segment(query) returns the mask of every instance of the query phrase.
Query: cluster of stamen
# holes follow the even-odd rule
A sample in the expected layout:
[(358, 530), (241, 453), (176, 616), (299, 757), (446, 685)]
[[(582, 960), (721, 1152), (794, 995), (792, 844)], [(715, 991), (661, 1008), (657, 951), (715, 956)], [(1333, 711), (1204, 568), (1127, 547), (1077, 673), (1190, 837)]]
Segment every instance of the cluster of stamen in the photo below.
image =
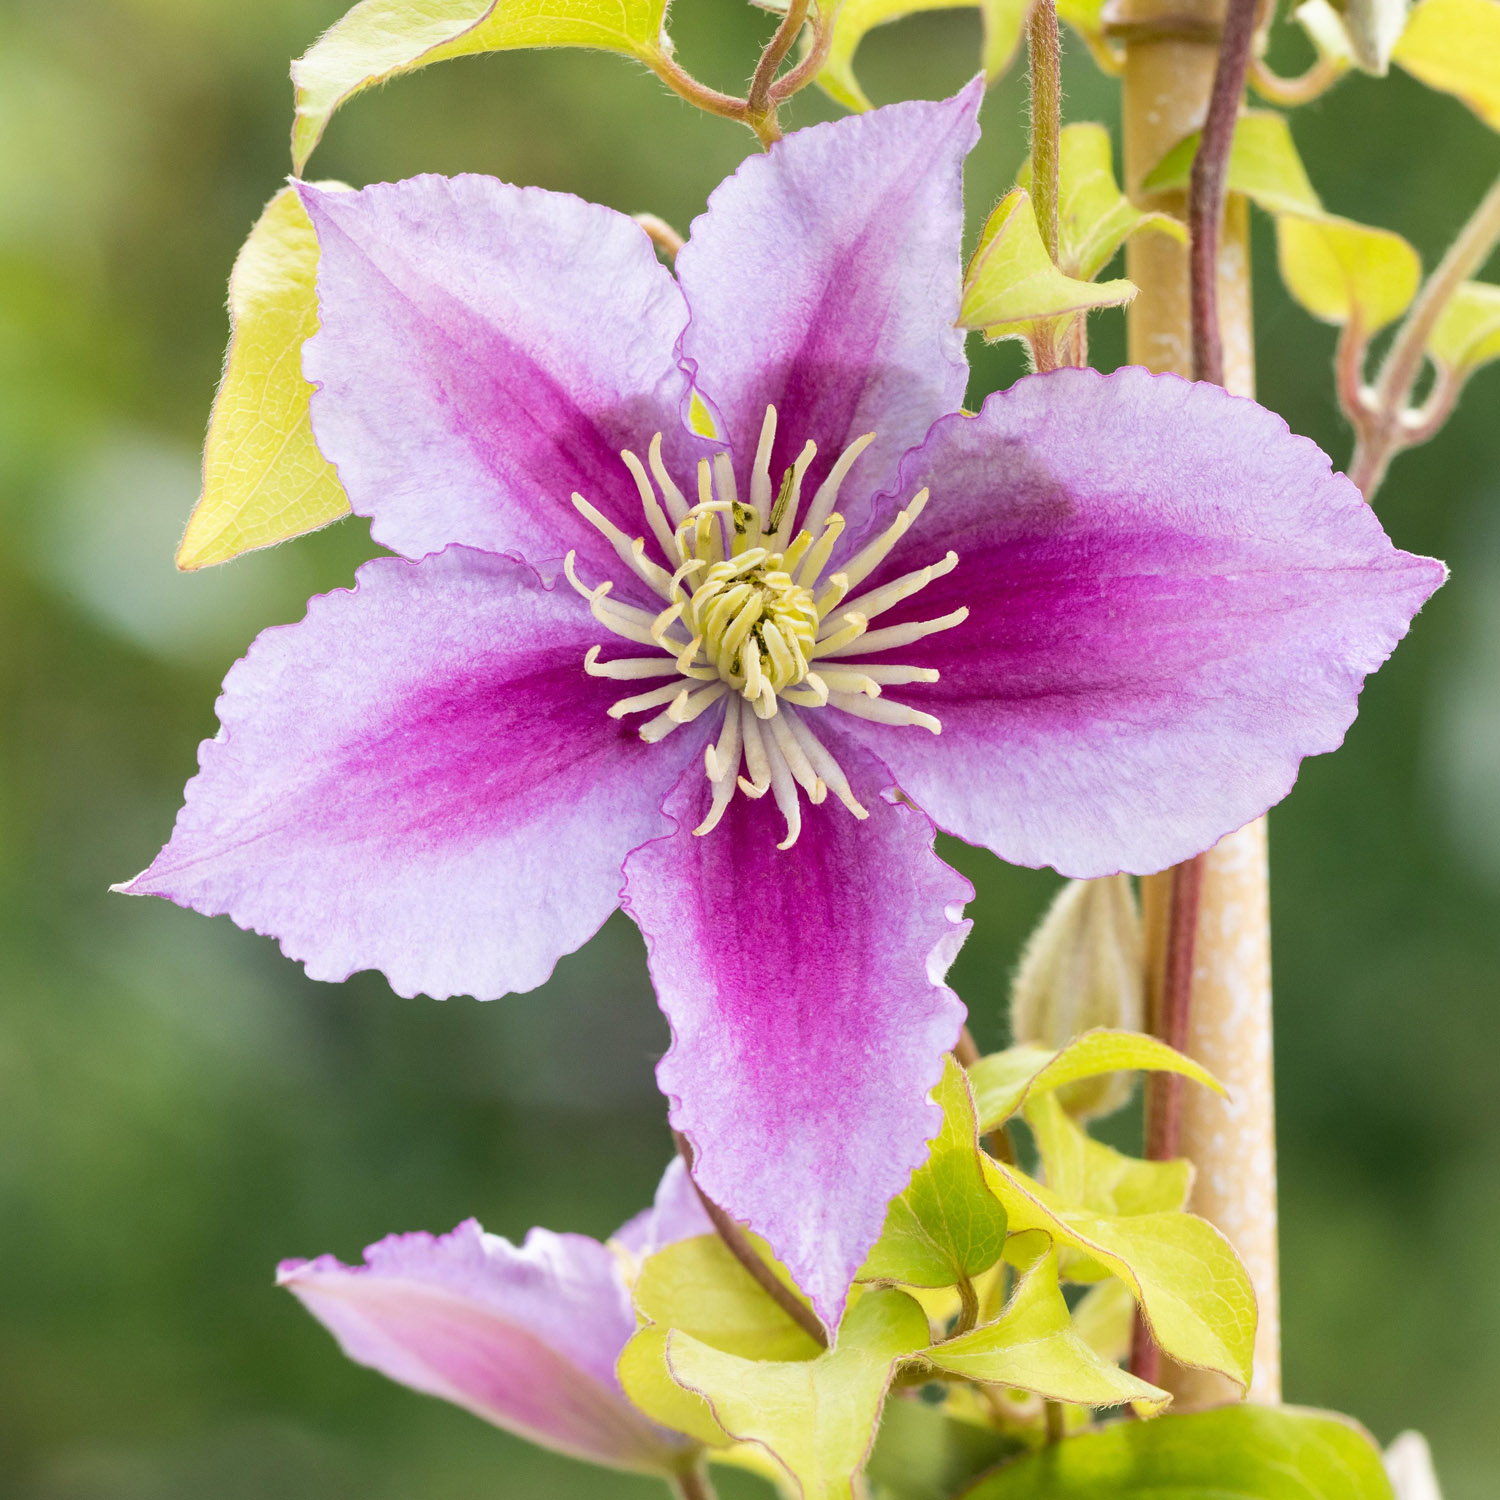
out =
[(849, 596), (879, 567), (926, 506), (927, 490), (919, 492), (884, 532), (825, 579), (823, 575), (846, 523), (834, 509), (844, 478), (875, 434), (861, 436), (840, 455), (798, 522), (803, 480), (817, 449), (808, 441), (773, 497), (769, 469), (777, 413), (768, 407), (752, 472), (750, 496), (741, 502), (728, 453), (699, 463), (696, 502), (691, 505), (663, 465), (660, 433), (651, 441), (647, 466), (630, 450), (621, 454), (640, 492), (645, 520), (663, 561), (649, 555), (645, 535), (631, 539), (578, 493), (572, 503), (608, 539), (623, 562), (666, 602), (656, 615), (612, 598), (611, 581), (588, 587), (580, 581), (570, 552), (565, 571), (601, 625), (625, 640), (654, 648), (657, 654), (601, 662), (599, 646), (590, 649), (583, 664), (591, 675), (623, 680), (671, 679), (661, 686), (620, 699), (609, 708), (611, 717), (653, 713), (638, 729), (642, 739), (654, 743), (727, 697), (722, 729), (704, 756), (713, 791), (710, 813), (694, 833), (705, 834), (720, 821), (737, 787), (753, 799), (772, 793), (788, 824), (783, 849), (795, 842), (802, 825), (798, 786), (816, 806), (832, 791), (857, 818), (867, 817), (840, 766), (808, 724), (806, 711), (832, 707), (871, 721), (941, 730), (937, 718), (884, 697), (884, 687), (938, 680), (932, 668), (849, 662), (848, 656), (890, 651), (961, 623), (969, 611), (961, 608), (941, 618), (872, 630), (869, 623), (956, 566), (956, 553), (857, 596)]

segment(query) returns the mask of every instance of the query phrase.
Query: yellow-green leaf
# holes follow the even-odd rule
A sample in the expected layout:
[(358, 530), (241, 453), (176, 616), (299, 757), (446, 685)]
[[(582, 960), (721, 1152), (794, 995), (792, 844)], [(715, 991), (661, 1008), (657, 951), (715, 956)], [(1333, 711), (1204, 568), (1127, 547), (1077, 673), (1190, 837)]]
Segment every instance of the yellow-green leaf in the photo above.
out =
[[(1283, 116), (1269, 111), (1246, 111), (1237, 122), (1227, 170), (1228, 189), (1245, 195), (1272, 214), (1287, 212), (1315, 215), (1323, 213), (1321, 201), (1311, 183)], [(1186, 189), (1202, 132), (1195, 132), (1183, 139), (1148, 173), (1142, 184), (1144, 192), (1159, 192)]]
[(1223, 1086), (1202, 1066), (1154, 1038), (1143, 1034), (1099, 1028), (1085, 1033), (1057, 1052), (1029, 1044), (984, 1057), (970, 1070), (969, 1079), (975, 1094), (980, 1131), (988, 1133), (1022, 1107), (1030, 1095), (1048, 1092), (1073, 1082), (1111, 1072), (1129, 1070), (1177, 1072), (1223, 1094)]
[(350, 506), (334, 470), (317, 448), (309, 421), (310, 384), (301, 376), (301, 345), (318, 327), (315, 285), (318, 251), (315, 232), (295, 189), (287, 187), (270, 200), (236, 259), (229, 282), (231, 333), (224, 374), (212, 409), (205, 449), (203, 493), (190, 518), (176, 557), (178, 568), (193, 571), (322, 527), (348, 513)]
[(446, 59), (484, 52), (535, 47), (574, 46), (618, 51), (651, 62), (669, 49), (662, 34), (667, 0), (361, 0), (291, 66), (296, 99), (291, 153), (299, 175), (336, 109), (356, 93), (398, 75)]
[(1015, 54), (1032, 0), (841, 0), (837, 7), (828, 56), (816, 80), (831, 97), (850, 110), (863, 111), (872, 107), (853, 71), (853, 59), (864, 36), (874, 28), (919, 12), (979, 5), (984, 31), (982, 66), (991, 83), (1005, 72)]
[(1073, 1308), (1074, 1329), (1101, 1357), (1119, 1364), (1128, 1356), (1133, 1338), (1135, 1302), (1127, 1286), (1119, 1279), (1111, 1278), (1091, 1287)]
[(1101, 70), (1109, 74), (1117, 74), (1122, 70), (1123, 57), (1104, 35), (1103, 24), (1104, 0), (1057, 0), (1056, 8), (1059, 19), (1074, 29), (1085, 42)]
[(1157, 1162), (1127, 1156), (1092, 1138), (1065, 1109), (1055, 1092), (1032, 1094), (1024, 1112), (1037, 1143), (1048, 1186), (1064, 1203), (1093, 1212), (1119, 1216), (1183, 1210), (1191, 1190), (1193, 1165), (1185, 1159)]
[[(1128, 237), (1145, 229), (1156, 229), (1183, 243), (1186, 239), (1185, 226), (1167, 214), (1141, 212), (1121, 193), (1114, 174), (1111, 137), (1105, 125), (1086, 122), (1063, 127), (1059, 149), (1059, 268), (1068, 275), (1090, 281), (1104, 268)], [(1018, 186), (1031, 190), (1031, 167), (1028, 159), (1017, 176)]]
[(1187, 1414), (1169, 1414), (1148, 1422), (1118, 1422), (1074, 1437), (998, 1468), (964, 1493), (969, 1500), (1208, 1500), (1393, 1500), (1392, 1489), (1370, 1435), (1347, 1418), (1303, 1409), (1242, 1404)]
[(1500, 131), (1500, 0), (1422, 0), (1413, 11), (1394, 51), (1394, 60), (1428, 86), (1458, 96), (1490, 126)]
[(882, 1234), (860, 1273), (861, 1279), (893, 1281), (917, 1287), (947, 1287), (983, 1272), (1000, 1260), (1006, 1233), (1006, 1212), (987, 1187), (981, 1165), (973, 1098), (962, 1068), (950, 1057), (933, 1097), (945, 1114), (942, 1131), (930, 1146), (928, 1160), (916, 1170), (907, 1189), (891, 1203)]
[(1107, 1407), (1135, 1401), (1157, 1410), (1171, 1400), (1169, 1394), (1135, 1377), (1099, 1355), (1077, 1331), (1059, 1284), (1056, 1252), (1051, 1245), (1025, 1270), (1003, 1313), (996, 1321), (929, 1349), (925, 1357), (934, 1367), (980, 1382), (1032, 1391), (1047, 1398), (1094, 1407)]
[(667, 1366), (665, 1351), (669, 1328), (649, 1322), (627, 1342), (617, 1362), (616, 1373), (629, 1400), (652, 1421), (692, 1437), (706, 1446), (720, 1448), (730, 1446), (734, 1441), (718, 1424), (704, 1398), (684, 1388), (673, 1379)]
[[(645, 1261), (633, 1290), (636, 1310), (647, 1321), (685, 1331), (713, 1347), (746, 1358), (788, 1361), (812, 1358), (821, 1347), (762, 1289), (716, 1235), (707, 1235), (674, 1242)], [(796, 1290), (788, 1274), (765, 1256), (787, 1288)]]
[(780, 1463), (805, 1500), (852, 1500), (852, 1482), (869, 1454), (889, 1383), (903, 1359), (925, 1348), (931, 1335), (924, 1313), (912, 1299), (892, 1288), (869, 1292), (846, 1314), (836, 1346), (813, 1360), (788, 1363), (742, 1359), (674, 1330), (666, 1340), (666, 1361), (676, 1382), (706, 1399), (718, 1424), (737, 1439), (760, 1445)]
[(1015, 1169), (986, 1158), (984, 1166), (992, 1188), (1006, 1206), (1013, 1234), (1037, 1228), (1050, 1236), (1059, 1247), (1073, 1248), (1125, 1282), (1136, 1298), (1159, 1346), (1181, 1363), (1218, 1371), (1248, 1388), (1256, 1319), (1255, 1298), (1248, 1276), (1229, 1242), (1208, 1222), (1184, 1213), (1151, 1213), (1125, 1217), (1096, 1214), (1069, 1207), (1058, 1196)]
[(1461, 285), (1440, 316), (1428, 344), (1428, 351), (1433, 359), (1456, 371), (1467, 373), (1490, 361), (1500, 358), (1500, 286), (1468, 281)]
[(1068, 318), (1095, 308), (1121, 305), (1133, 299), (1137, 290), (1134, 284), (1124, 279), (1097, 284), (1067, 276), (1054, 265), (1042, 240), (1027, 191), (1018, 187), (1006, 195), (989, 218), (966, 276), (959, 322), (964, 328), (981, 329), (990, 340), (1029, 336), (1036, 325)]
[(1415, 297), (1421, 278), (1420, 259), (1411, 245), (1398, 234), (1327, 215), (1307, 216), (1285, 213), (1277, 218), (1278, 261), (1282, 277), (1293, 298), (1320, 320), (1343, 324), (1356, 317), (1366, 337), (1400, 316)]

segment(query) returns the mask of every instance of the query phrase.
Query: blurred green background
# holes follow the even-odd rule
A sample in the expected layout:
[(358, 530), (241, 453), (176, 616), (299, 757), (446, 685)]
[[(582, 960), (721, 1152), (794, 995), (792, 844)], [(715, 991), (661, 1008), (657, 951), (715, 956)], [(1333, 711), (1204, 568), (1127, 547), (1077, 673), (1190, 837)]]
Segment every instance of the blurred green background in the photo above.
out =
[[(176, 576), (170, 554), (197, 492), (198, 448), (226, 336), (224, 281), (239, 241), (288, 168), (286, 63), (342, 11), (341, 0), (0, 0), (0, 1495), (28, 1500), (390, 1500), (650, 1495), (655, 1487), (552, 1458), (343, 1361), (328, 1336), (270, 1281), (277, 1258), (332, 1250), (347, 1258), (390, 1229), (445, 1229), (467, 1214), (517, 1238), (533, 1222), (603, 1234), (646, 1201), (670, 1148), (651, 1068), (665, 1044), (634, 929), (617, 918), (540, 993), (491, 1004), (397, 999), (371, 974), (338, 988), (311, 983), (268, 942), (161, 904), (105, 894), (147, 862), (169, 831), (223, 672), (262, 626), (299, 617), (306, 594), (345, 584), (372, 546), (361, 522), (198, 576)], [(1411, 1424), (1431, 1435), (1450, 1500), (1491, 1500), (1500, 1471), (1500, 1277), (1500, 563), (1500, 370), (1488, 370), (1437, 443), (1399, 461), (1379, 508), (1400, 545), (1449, 558), (1455, 575), (1368, 693), (1344, 751), (1311, 763), (1273, 824), (1288, 1399), (1357, 1412), (1384, 1440)], [(630, 65), (602, 55), (524, 54), (443, 65), (352, 104), (333, 125), (314, 172), (359, 183), (429, 171), (481, 170), (688, 223), (751, 140), (684, 107)], [(1431, 263), (1500, 165), (1500, 143), (1459, 105), (1398, 75), (1381, 84), (1357, 77), (1296, 117), (1298, 142), (1331, 209), (1403, 231)], [(1286, 301), (1264, 222), (1256, 227), (1261, 399), (1345, 459), (1327, 366), (1334, 337)], [(954, 974), (983, 1042), (999, 1043), (1008, 967), (1054, 881), (965, 851), (956, 856), (978, 883), (977, 928)], [(950, 92), (974, 70), (979, 30), (972, 14), (945, 12), (873, 36), (860, 71), (875, 99)], [(743, 80), (768, 21), (738, 0), (679, 0), (675, 31), (686, 63), (723, 86)], [(992, 93), (968, 181), (975, 215), (1008, 185), (1024, 150), (1024, 84), (1013, 76)], [(1116, 119), (1116, 92), (1075, 45), (1067, 62), (1068, 117)], [(1016, 347), (976, 352), (975, 398), (1020, 373)], [(1100, 362), (1122, 357), (1122, 326), (1113, 313), (1094, 320)], [(798, 121), (832, 112), (803, 95)]]

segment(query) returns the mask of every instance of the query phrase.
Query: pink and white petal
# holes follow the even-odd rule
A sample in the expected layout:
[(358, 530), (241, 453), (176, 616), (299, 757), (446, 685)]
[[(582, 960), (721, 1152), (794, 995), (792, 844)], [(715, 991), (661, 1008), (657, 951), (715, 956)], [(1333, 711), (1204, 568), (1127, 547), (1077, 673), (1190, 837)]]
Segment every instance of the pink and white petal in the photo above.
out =
[(624, 215), (566, 194), (509, 185), (485, 176), (424, 176), (354, 192), (301, 189), (319, 237), (319, 332), (304, 346), (304, 373), (317, 387), (310, 405), (319, 448), (334, 462), (356, 513), (371, 516), (374, 539), (408, 557), (422, 556), (455, 542), (523, 557), (549, 577), (571, 546), (610, 576), (623, 572), (607, 542), (578, 516), (570, 499), (576, 489), (632, 537), (645, 533), (640, 499), (619, 452), (630, 447), (644, 460), (653, 434), (664, 431), (668, 454), (680, 464), (694, 442), (680, 427), (685, 382), (674, 348), (687, 318), (684, 299), (641, 228)]
[(385, 557), (360, 568), (357, 587), (314, 598), (302, 623), (266, 630), (228, 674), (218, 708), (222, 730), (200, 748), (200, 774), (190, 783), (171, 841), (144, 873), (120, 889), (159, 896), (272, 936), (317, 979), (340, 981), (357, 969), (380, 968), (400, 994), (496, 996), (541, 985), (560, 956), (580, 946), (617, 906), (625, 853), (667, 826), (658, 808), (686, 762), (701, 756), (704, 728), (689, 726), (654, 747), (605, 713), (622, 685), (586, 675), (582, 656), (601, 636), (586, 607), (565, 585), (550, 591), (522, 563), (456, 546), (417, 563)]
[(853, 1277), (882, 1229), (888, 1201), (904, 1189), (942, 1121), (928, 1095), (962, 1026), (965, 1008), (942, 980), (970, 925), (959, 918), (972, 887), (933, 853), (934, 829), (925, 815), (879, 795), (890, 780), (849, 745), (830, 740), (871, 816), (861, 823), (834, 801), (804, 809), (801, 837), (789, 851), (777, 849), (786, 827), (772, 800), (736, 796), (716, 830), (701, 838), (690, 833), (707, 812), (708, 780), (690, 771), (666, 806), (678, 830), (635, 851), (627, 860), (625, 906), (646, 937), (651, 974), (674, 1040), (656, 1075), (671, 1104), (670, 1120), (693, 1144), (696, 1180), (709, 1197), (768, 1241), (830, 1329), (837, 1327)]
[(646, 1257), (679, 1240), (714, 1233), (714, 1228), (680, 1156), (673, 1158), (660, 1181), (653, 1204), (633, 1217), (612, 1236), (612, 1241), (634, 1254)]
[(819, 448), (803, 491), (808, 497), (847, 444), (868, 431), (878, 435), (850, 472), (839, 507), (854, 525), (862, 518), (868, 497), (893, 484), (901, 455), (921, 441), (933, 421), (960, 406), (968, 377), (962, 333), (955, 327), (961, 294), (962, 174), (964, 159), (976, 140), (983, 81), (978, 80), (949, 101), (909, 101), (797, 131), (744, 163), (712, 193), (675, 265), (692, 316), (682, 342), (682, 358), (719, 415), (722, 434), (733, 445), (743, 495), (767, 405), (776, 405), (779, 421), (771, 468), (774, 484), (810, 438)]
[(625, 1398), (613, 1370), (620, 1351), (635, 1330), (636, 1320), (614, 1252), (590, 1238), (533, 1228), (520, 1248), (468, 1221), (446, 1235), (396, 1234), (368, 1247), (363, 1266), (346, 1267), (331, 1256), (282, 1262), (277, 1278), (331, 1331), (348, 1357), (418, 1391), (445, 1399), (538, 1444), (600, 1463), (661, 1473), (679, 1467), (688, 1441), (646, 1420)]
[(966, 623), (884, 657), (941, 670), (940, 682), (892, 688), (892, 696), (939, 718), (942, 735), (862, 723), (860, 731), (908, 794), (946, 830), (1020, 865), (1051, 865), (1071, 877), (1154, 871), (1205, 849), (1288, 794), (1304, 757), (1336, 749), (1353, 719), (1364, 678), (1383, 663), (1445, 574), (1442, 564), (1396, 550), (1353, 485), (1271, 411), (1212, 387), (1130, 368), (1108, 375), (1070, 369), (1024, 380), (987, 400), (979, 417), (947, 417), (903, 466), (899, 497), (929, 485), (934, 499), (901, 548), (903, 569), (956, 550), (958, 567), (879, 621), (883, 626), (969, 608)]

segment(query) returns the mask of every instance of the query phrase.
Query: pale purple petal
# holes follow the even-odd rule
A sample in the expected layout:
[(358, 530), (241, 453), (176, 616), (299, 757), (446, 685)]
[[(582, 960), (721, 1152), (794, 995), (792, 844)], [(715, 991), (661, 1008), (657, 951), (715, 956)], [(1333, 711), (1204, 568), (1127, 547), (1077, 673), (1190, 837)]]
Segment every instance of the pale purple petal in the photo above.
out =
[(648, 1421), (627, 1402), (615, 1375), (616, 1358), (637, 1325), (614, 1252), (588, 1237), (533, 1228), (521, 1247), (485, 1232), (471, 1219), (447, 1235), (396, 1234), (367, 1248), (364, 1266), (346, 1267), (331, 1256), (282, 1263), (277, 1278), (331, 1331), (348, 1357), (416, 1390), (450, 1401), (531, 1441), (601, 1463), (668, 1473), (679, 1464), (687, 1440)]
[(634, 537), (644, 531), (636, 488), (619, 456), (623, 447), (645, 456), (653, 434), (662, 430), (677, 464), (692, 442), (680, 429), (684, 379), (675, 362), (675, 344), (687, 318), (683, 298), (640, 227), (621, 214), (574, 197), (472, 175), (450, 178), (428, 175), (353, 193), (301, 189), (319, 236), (319, 331), (304, 347), (304, 372), (318, 386), (310, 409), (319, 447), (335, 464), (356, 513), (371, 516), (374, 539), (407, 556), (420, 556), (456, 542), (523, 557), (548, 575), (570, 546), (612, 574), (621, 571), (607, 543), (579, 518), (570, 500), (575, 489)]
[(1359, 494), (1311, 441), (1291, 435), (1279, 416), (1215, 388), (1129, 368), (1108, 376), (1072, 369), (1028, 379), (989, 399), (978, 417), (947, 417), (903, 466), (899, 497), (929, 485), (934, 498), (886, 572), (958, 552), (958, 566), (879, 623), (932, 618), (967, 605), (967, 622), (890, 656), (941, 670), (941, 681), (891, 691), (941, 720), (942, 734), (864, 724), (859, 728), (907, 793), (945, 829), (1021, 865), (1051, 865), (1073, 877), (1157, 870), (1204, 849), (1287, 795), (1303, 757), (1336, 749), (1353, 719), (1363, 678), (1385, 661), (1420, 606), (1445, 577), (1442, 564), (1395, 550)]
[(850, 441), (872, 430), (878, 437), (852, 469), (840, 508), (853, 525), (863, 516), (868, 497), (891, 484), (902, 453), (919, 443), (934, 420), (960, 406), (968, 377), (962, 335), (955, 327), (961, 293), (962, 166), (975, 140), (983, 85), (979, 82), (943, 102), (911, 101), (800, 130), (748, 160), (712, 193), (676, 263), (691, 315), (681, 352), (734, 448), (743, 491), (768, 403), (778, 408), (779, 424), (771, 471), (775, 483), (809, 438), (818, 444), (819, 456), (809, 472), (808, 493)]
[(767, 1240), (830, 1328), (837, 1326), (849, 1285), (883, 1225), (888, 1200), (904, 1189), (941, 1117), (927, 1096), (959, 1034), (965, 1010), (942, 979), (969, 926), (959, 916), (972, 888), (933, 853), (933, 828), (926, 816), (879, 795), (890, 779), (832, 736), (828, 737), (871, 815), (862, 823), (834, 801), (804, 809), (801, 839), (788, 851), (777, 850), (786, 828), (772, 801), (736, 797), (718, 828), (700, 839), (689, 832), (704, 817), (707, 780), (691, 773), (666, 805), (679, 831), (633, 852), (627, 863), (626, 906), (646, 937), (652, 978), (674, 1036), (657, 1078), (671, 1102), (671, 1121), (694, 1146), (696, 1179), (708, 1196)]
[(618, 903), (624, 854), (668, 826), (657, 808), (685, 763), (701, 756), (703, 727), (691, 725), (651, 747), (605, 711), (631, 684), (589, 677), (582, 658), (601, 633), (584, 603), (564, 585), (550, 592), (524, 564), (457, 546), (418, 563), (379, 558), (360, 569), (357, 589), (314, 598), (302, 623), (265, 631), (228, 675), (218, 707), (222, 730), (204, 746), (172, 839), (148, 870), (127, 886), (276, 937), (314, 978), (338, 981), (360, 968), (381, 969), (399, 994), (496, 996), (542, 984), (558, 957), (584, 943)]
[(613, 1241), (635, 1254), (646, 1257), (679, 1240), (715, 1232), (680, 1155), (669, 1164), (659, 1184), (653, 1204), (633, 1217), (612, 1236)]

